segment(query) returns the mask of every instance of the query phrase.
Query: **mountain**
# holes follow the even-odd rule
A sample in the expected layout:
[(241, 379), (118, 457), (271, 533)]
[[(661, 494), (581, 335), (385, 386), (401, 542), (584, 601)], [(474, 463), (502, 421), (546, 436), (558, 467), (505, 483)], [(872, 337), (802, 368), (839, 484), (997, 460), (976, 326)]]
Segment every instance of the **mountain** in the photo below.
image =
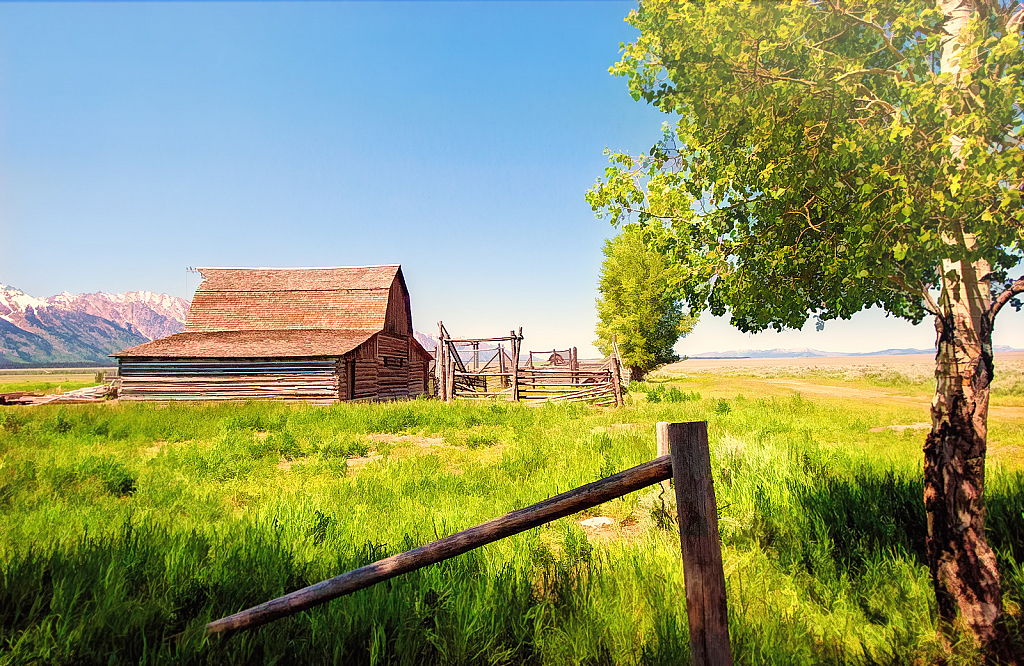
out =
[(438, 339), (434, 336), (430, 334), (426, 334), (418, 331), (414, 331), (414, 336), (415, 338), (425, 350), (433, 354), (435, 350), (439, 345)]
[(66, 365), (111, 364), (109, 353), (182, 331), (189, 304), (185, 299), (143, 291), (120, 294), (97, 293), (75, 295), (64, 293), (45, 298), (36, 298), (8, 285), (0, 284), (0, 366), (35, 365)]
[(98, 316), (113, 322), (150, 340), (165, 337), (182, 331), (189, 307), (189, 302), (182, 298), (145, 291), (137, 291), (120, 294), (99, 293), (72, 295), (65, 292), (47, 299), (50, 304), (71, 311)]
[[(923, 354), (934, 355), (936, 349), (891, 349), (869, 352), (858, 353), (822, 351), (808, 348), (800, 349), (742, 350), (732, 350), (724, 352), (707, 352), (690, 355), (690, 358), (720, 359), (739, 358), (797, 358), (846, 357)], [(1020, 351), (1008, 346), (994, 346), (994, 352)]]

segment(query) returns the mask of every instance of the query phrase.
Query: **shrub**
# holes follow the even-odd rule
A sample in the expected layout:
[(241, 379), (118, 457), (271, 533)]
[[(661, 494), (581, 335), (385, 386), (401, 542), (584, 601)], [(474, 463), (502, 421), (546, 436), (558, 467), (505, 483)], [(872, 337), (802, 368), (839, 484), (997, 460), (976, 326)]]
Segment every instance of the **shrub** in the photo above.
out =
[(675, 403), (694, 401), (698, 401), (702, 398), (699, 392), (683, 392), (679, 388), (674, 386), (667, 389), (662, 385), (658, 385), (647, 392), (647, 400), (651, 403), (658, 403), (662, 402)]

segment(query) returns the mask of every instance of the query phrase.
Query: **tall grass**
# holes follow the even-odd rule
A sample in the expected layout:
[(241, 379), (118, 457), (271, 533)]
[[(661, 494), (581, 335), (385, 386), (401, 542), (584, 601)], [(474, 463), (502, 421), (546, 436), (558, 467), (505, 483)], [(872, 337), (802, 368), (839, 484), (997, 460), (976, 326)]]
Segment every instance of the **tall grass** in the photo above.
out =
[[(104, 663), (603, 664), (677, 664), (689, 661), (684, 589), (676, 528), (654, 509), (664, 502), (653, 488), (598, 507), (622, 527), (613, 539), (583, 532), (576, 516), (525, 533), (245, 634), (208, 640), (201, 633), (208, 621), (551, 496), (654, 457), (654, 422), (708, 420), (729, 594), (731, 631), (737, 663), (927, 663), (943, 653), (935, 638), (935, 605), (922, 553), (924, 536), (919, 433), (869, 433), (871, 426), (913, 421), (912, 407), (759, 397), (687, 398), (604, 410), (572, 405), (453, 404), (426, 401), (310, 407), (275, 404), (64, 406), (0, 411), (0, 663)], [(1024, 587), (1024, 477), (1013, 467), (996, 467), (987, 488), (989, 538), (999, 554), (1012, 638), (1023, 646), (1020, 611)], [(962, 640), (949, 660), (966, 664), (978, 659)]]

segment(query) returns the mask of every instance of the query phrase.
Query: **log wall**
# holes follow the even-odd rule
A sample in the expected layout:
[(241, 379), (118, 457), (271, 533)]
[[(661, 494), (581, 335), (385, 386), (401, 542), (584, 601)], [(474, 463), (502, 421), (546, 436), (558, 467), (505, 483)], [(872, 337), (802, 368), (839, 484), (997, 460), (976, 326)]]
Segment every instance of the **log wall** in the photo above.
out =
[(133, 401), (147, 400), (156, 401), (185, 400), (191, 401), (214, 400), (240, 400), (264, 398), (283, 400), (303, 400), (318, 403), (334, 402), (339, 399), (341, 387), (339, 369), (339, 359), (206, 359), (196, 360), (174, 359), (122, 359), (119, 368), (120, 382), (119, 399)]
[(382, 333), (377, 335), (379, 398), (383, 400), (389, 400), (409, 397), (409, 342), (407, 337), (393, 336)]
[(120, 365), (121, 384), (120, 398), (131, 401), (163, 401), (242, 400), (253, 399), (302, 400), (320, 404), (345, 400), (390, 400), (414, 397), (426, 392), (426, 378), (429, 359), (413, 347), (410, 338), (380, 333), (343, 358), (311, 359), (122, 359)]

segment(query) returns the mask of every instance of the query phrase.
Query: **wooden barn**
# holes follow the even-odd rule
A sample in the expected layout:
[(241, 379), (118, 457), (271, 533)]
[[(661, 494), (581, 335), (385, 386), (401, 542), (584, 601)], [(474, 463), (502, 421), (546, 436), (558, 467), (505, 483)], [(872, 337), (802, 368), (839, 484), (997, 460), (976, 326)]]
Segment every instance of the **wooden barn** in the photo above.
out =
[(243, 268), (200, 268), (204, 279), (195, 294), (183, 332), (116, 353), (121, 381), (119, 395), (123, 400), (239, 400), (261, 398), (327, 403), (342, 400), (388, 400), (412, 397), (426, 393), (430, 356), (413, 337), (409, 295), (400, 265), (382, 266), (287, 269)]

